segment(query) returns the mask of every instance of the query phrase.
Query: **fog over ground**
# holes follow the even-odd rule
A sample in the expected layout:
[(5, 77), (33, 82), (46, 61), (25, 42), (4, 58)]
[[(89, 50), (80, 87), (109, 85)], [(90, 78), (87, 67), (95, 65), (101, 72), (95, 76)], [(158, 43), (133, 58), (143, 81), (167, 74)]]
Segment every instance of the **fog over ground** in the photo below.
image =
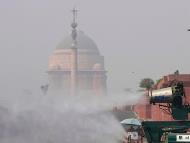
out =
[(124, 137), (125, 133), (118, 120), (112, 115), (111, 111), (114, 105), (129, 105), (135, 102), (138, 98), (137, 94), (131, 95), (127, 100), (123, 100), (125, 95), (120, 95), (118, 99), (116, 96), (105, 97), (95, 96), (82, 96), (72, 97), (56, 95), (41, 96), (35, 94), (29, 98), (23, 97), (27, 95), (19, 96), (15, 95), (13, 99), (5, 97), (4, 102), (0, 102), (0, 142), (3, 143), (57, 143), (103, 143), (107, 142), (112, 143), (119, 143)]
[(92, 1), (86, 0), (12, 0), (0, 0), (0, 16), (1, 20), (0, 25), (0, 63), (1, 67), (0, 82), (0, 92), (9, 90), (20, 93), (24, 92), (37, 91), (41, 85), (48, 82), (46, 73), (47, 69), (48, 57), (50, 56), (57, 45), (64, 37), (70, 33), (70, 24), (72, 19), (71, 10), (75, 4), (79, 10), (78, 19), (79, 24), (78, 28), (82, 30), (94, 40), (97, 44), (101, 53), (105, 56), (105, 63), (108, 74), (108, 86), (109, 90), (121, 91), (125, 88), (131, 88), (136, 89), (141, 78), (146, 77), (150, 77), (156, 79), (160, 78), (163, 74), (173, 73), (177, 68), (182, 73), (189, 73), (190, 33), (186, 31), (190, 26), (190, 0), (161, 0), (157, 1), (147, 0), (122, 0), (118, 1), (102, 0), (96, 0)]

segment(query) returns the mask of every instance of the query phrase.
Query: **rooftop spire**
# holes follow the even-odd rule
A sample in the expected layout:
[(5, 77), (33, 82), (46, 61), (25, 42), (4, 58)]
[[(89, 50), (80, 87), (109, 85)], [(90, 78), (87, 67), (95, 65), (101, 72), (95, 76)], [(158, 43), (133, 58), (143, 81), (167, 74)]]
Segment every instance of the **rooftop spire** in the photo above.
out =
[(71, 88), (70, 86), (71, 90), (71, 95), (77, 95), (78, 84), (77, 79), (78, 81), (77, 77), (78, 67), (77, 49), (77, 39), (76, 41), (77, 35), (77, 29), (76, 31), (77, 24), (76, 20), (77, 12), (76, 8), (74, 7), (72, 11), (73, 15), (73, 21), (71, 25), (72, 29), (71, 37), (72, 37), (71, 58)]
[(71, 35), (73, 40), (73, 44), (76, 45), (77, 32), (76, 28), (77, 26), (76, 17), (77, 19), (77, 14), (78, 10), (74, 7), (72, 11), (73, 15), (73, 22), (71, 24), (72, 30), (72, 34)]
[(72, 11), (73, 15), (73, 23), (76, 23), (77, 14), (78, 10), (74, 7)]

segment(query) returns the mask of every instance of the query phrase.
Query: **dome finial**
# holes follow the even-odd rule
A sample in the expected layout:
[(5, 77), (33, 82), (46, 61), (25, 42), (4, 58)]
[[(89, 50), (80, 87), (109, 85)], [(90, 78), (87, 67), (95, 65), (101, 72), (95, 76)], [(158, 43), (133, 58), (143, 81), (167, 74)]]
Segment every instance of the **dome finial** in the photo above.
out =
[(76, 23), (77, 13), (78, 11), (75, 6), (72, 11), (73, 15), (73, 23)]
[(77, 14), (78, 10), (74, 7), (72, 11), (73, 15), (73, 21), (71, 25), (72, 29), (72, 34), (71, 35), (73, 40), (73, 44), (76, 45), (77, 32), (76, 28), (77, 26), (76, 17), (77, 19)]
[(73, 15), (73, 21), (71, 25), (71, 26), (74, 30), (77, 26), (76, 17), (77, 19), (77, 14), (78, 10), (74, 7), (72, 11)]

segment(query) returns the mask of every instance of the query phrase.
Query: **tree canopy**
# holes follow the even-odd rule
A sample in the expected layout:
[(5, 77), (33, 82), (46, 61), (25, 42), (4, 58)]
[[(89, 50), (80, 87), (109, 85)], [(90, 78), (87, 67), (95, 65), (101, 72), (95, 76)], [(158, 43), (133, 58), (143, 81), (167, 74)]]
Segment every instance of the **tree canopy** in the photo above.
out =
[(154, 81), (150, 78), (145, 78), (141, 80), (140, 83), (139, 87), (149, 89), (153, 87), (154, 83)]

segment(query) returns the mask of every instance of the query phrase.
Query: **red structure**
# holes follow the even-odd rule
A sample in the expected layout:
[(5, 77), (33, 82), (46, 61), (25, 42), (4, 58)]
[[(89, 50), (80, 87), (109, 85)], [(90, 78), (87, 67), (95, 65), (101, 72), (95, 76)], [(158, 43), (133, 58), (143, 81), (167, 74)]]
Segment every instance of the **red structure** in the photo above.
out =
[[(149, 100), (147, 95), (145, 92), (145, 94), (138, 102), (134, 107), (134, 110), (140, 119), (145, 120), (151, 120), (164, 121), (168, 121), (173, 120), (171, 116), (164, 111), (165, 110), (160, 109), (159, 105), (151, 105), (149, 104)], [(190, 102), (190, 74), (171, 74), (166, 76), (165, 76), (159, 80), (157, 84), (154, 87), (154, 89), (158, 89), (163, 88), (170, 86), (179, 81), (181, 81), (184, 83), (185, 95), (186, 96), (184, 102), (184, 104), (189, 104)], [(190, 115), (189, 118), (190, 120)]]

